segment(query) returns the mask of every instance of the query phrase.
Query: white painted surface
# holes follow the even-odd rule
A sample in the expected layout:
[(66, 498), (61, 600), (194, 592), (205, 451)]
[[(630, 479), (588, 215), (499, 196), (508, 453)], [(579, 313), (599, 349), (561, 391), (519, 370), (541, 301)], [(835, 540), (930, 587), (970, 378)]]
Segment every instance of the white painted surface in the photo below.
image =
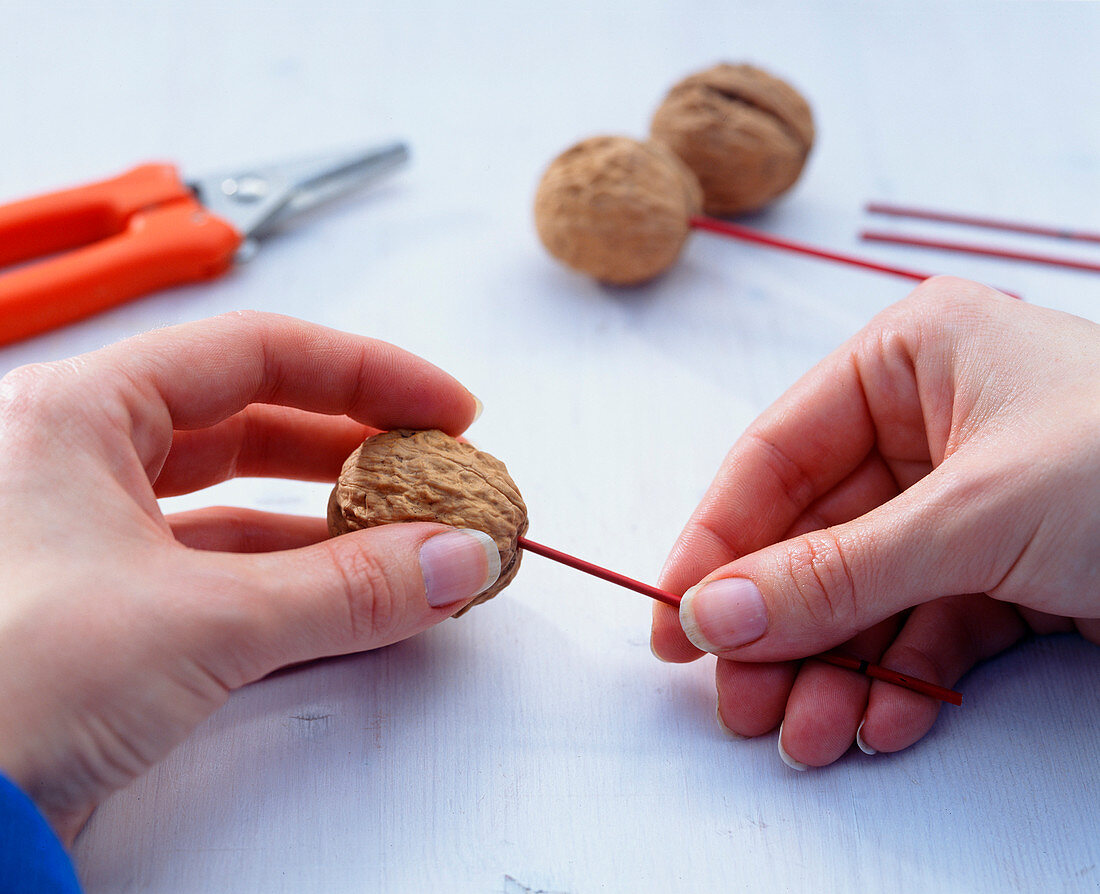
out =
[[(787, 76), (811, 98), (821, 138), (799, 188), (755, 223), (798, 239), (1003, 285), (1037, 301), (1100, 320), (1100, 276), (910, 250), (860, 247), (861, 203), (874, 197), (1100, 229), (1100, 5), (1087, 3), (611, 3), (468, 3), (98, 4), (77, 8), (54, 2), (8, 8), (0, 34), (0, 119), (5, 137), (0, 197), (14, 197), (102, 176), (149, 158), (175, 159), (194, 172), (400, 136), (414, 144), (415, 164), (386, 187), (333, 208), (268, 243), (257, 260), (216, 283), (155, 295), (79, 325), (0, 351), (0, 369), (83, 351), (148, 328), (248, 306), (271, 309), (384, 338), (421, 353), (462, 378), (487, 404), (470, 437), (508, 463), (532, 510), (532, 536), (647, 580), (655, 577), (671, 542), (738, 432), (804, 370), (909, 288), (905, 282), (697, 236), (672, 274), (640, 291), (605, 290), (552, 264), (537, 245), (529, 213), (543, 165), (572, 140), (597, 132), (641, 133), (665, 88), (684, 73), (722, 59), (755, 61)], [(986, 665), (963, 680), (966, 707), (948, 710), (920, 745), (894, 756), (851, 754), (829, 769), (796, 775), (778, 761), (774, 734), (748, 743), (725, 739), (715, 725), (710, 663), (664, 667), (647, 650), (649, 606), (643, 599), (531, 556), (505, 596), (403, 645), (291, 671), (241, 691), (162, 765), (104, 804), (76, 845), (76, 862), (90, 894), (139, 892), (907, 891), (1095, 890), (1100, 884), (1100, 667), (1096, 649), (1072, 638), (1034, 642)], [(171, 504), (172, 508), (219, 502), (321, 514), (327, 487), (241, 480)], [(995, 241), (1088, 256), (1088, 250), (998, 236)]]

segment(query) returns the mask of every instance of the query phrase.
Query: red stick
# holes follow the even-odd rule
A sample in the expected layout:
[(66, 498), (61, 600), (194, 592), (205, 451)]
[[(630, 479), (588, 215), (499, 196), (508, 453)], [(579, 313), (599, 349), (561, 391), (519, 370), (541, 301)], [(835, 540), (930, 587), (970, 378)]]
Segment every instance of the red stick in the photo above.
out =
[(573, 568), (648, 596), (674, 608), (678, 608), (681, 599), (674, 594), (649, 585), (535, 542), (521, 536), (518, 540), (519, 547)]
[(828, 260), (839, 262), (862, 268), (895, 275), (918, 281), (927, 280), (932, 274), (916, 272), (845, 254), (825, 250), (803, 243), (763, 233), (745, 226), (700, 215), (691, 216), (689, 223), (693, 228), (717, 233), (731, 238)]
[(813, 657), (828, 664), (852, 670), (870, 677), (888, 682), (957, 706), (961, 705), (962, 697), (960, 693), (896, 671), (848, 656), (834, 653), (824, 653)]
[(934, 211), (880, 202), (871, 202), (866, 205), (866, 212), (902, 217), (959, 224), (998, 230), (1067, 239), (1100, 243), (1100, 233), (997, 219), (973, 215)]
[[(520, 536), (517, 544), (523, 549), (655, 599), (673, 608), (678, 608), (682, 598), (671, 592), (662, 590)], [(825, 653), (813, 657), (819, 660), (869, 676), (956, 705), (961, 705), (962, 694), (914, 677), (858, 659), (834, 653)]]
[(1096, 272), (1100, 272), (1100, 263), (1064, 258), (1042, 254), (1010, 250), (976, 244), (937, 240), (886, 233), (878, 231), (864, 231), (860, 233), (861, 240), (952, 251), (1049, 265)]

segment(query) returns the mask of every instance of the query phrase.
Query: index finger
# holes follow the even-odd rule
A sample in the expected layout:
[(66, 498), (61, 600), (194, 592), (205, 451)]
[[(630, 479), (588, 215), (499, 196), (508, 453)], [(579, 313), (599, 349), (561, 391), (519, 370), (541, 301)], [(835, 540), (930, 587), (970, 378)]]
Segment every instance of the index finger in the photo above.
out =
[(800, 379), (751, 425), (731, 450), (705, 496), (674, 545), (662, 577), (662, 586), (680, 593), (720, 566), (781, 540), (807, 507), (849, 477), (874, 449), (901, 488), (927, 471), (931, 456), (926, 403), (940, 401), (944, 375), (935, 368), (936, 351), (920, 382), (916, 364), (926, 320), (937, 320), (943, 304), (935, 298), (945, 289), (952, 293), (969, 284), (947, 279), (923, 284), (906, 299), (890, 307)]
[[(703, 498), (676, 541), (660, 575), (659, 586), (681, 595), (711, 572), (747, 554), (781, 540), (814, 501), (850, 477), (867, 457), (875, 441), (874, 424), (862, 393), (849, 345), (845, 345), (809, 372), (751, 425), (732, 447)], [(665, 661), (692, 661), (702, 654), (684, 635), (676, 610), (663, 605), (654, 605), (650, 648)]]
[(387, 343), (334, 330), (286, 316), (255, 312), (240, 312), (151, 332), (103, 349), (87, 357), (89, 367), (119, 383), (117, 391), (131, 419), (134, 442), (147, 462), (150, 450), (159, 454), (171, 442), (172, 430), (204, 428), (223, 421), (253, 403), (277, 404), (332, 415), (345, 415), (374, 428), (436, 428), (459, 435), (476, 416), (477, 400), (457, 380), (423, 359)]
[(811, 503), (841, 482), (860, 465), (875, 444), (875, 429), (850, 343), (823, 360), (763, 413), (733, 445), (700, 503), (676, 541), (661, 577), (661, 587), (681, 594), (714, 569), (779, 540)]

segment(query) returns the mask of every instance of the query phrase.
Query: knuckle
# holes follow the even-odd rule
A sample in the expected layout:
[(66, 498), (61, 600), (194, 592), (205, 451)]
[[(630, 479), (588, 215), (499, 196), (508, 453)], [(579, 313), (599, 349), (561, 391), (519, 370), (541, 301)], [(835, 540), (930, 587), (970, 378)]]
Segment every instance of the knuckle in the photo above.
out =
[(781, 485), (783, 492), (795, 506), (802, 507), (808, 505), (816, 494), (816, 490), (812, 480), (803, 467), (782, 450), (765, 432), (750, 430), (746, 435), (759, 449), (768, 471)]
[(907, 298), (904, 303), (916, 307), (924, 315), (947, 320), (971, 319), (976, 315), (986, 316), (990, 311), (990, 299), (999, 294), (996, 290), (976, 282), (953, 276), (937, 275), (921, 283)]
[(233, 338), (246, 342), (253, 341), (259, 343), (263, 347), (267, 336), (274, 331), (294, 321), (280, 314), (256, 309), (243, 309), (223, 313), (213, 318), (212, 323)]
[(265, 346), (265, 333), (271, 328), (275, 315), (263, 311), (248, 309), (244, 310), (236, 310), (217, 315), (209, 321), (211, 331), (238, 345), (240, 350), (248, 350), (257, 345), (262, 353)]
[(75, 396), (77, 391), (76, 385), (80, 362), (78, 358), (68, 361), (29, 364), (14, 369), (0, 379), (0, 427), (9, 428), (15, 426), (17, 430), (38, 431), (52, 429), (55, 423), (67, 421), (87, 403)]
[(912, 295), (926, 299), (939, 300), (951, 295), (965, 287), (975, 285), (971, 282), (956, 276), (939, 274), (930, 277), (922, 282), (913, 290)]
[(5, 415), (22, 415), (36, 410), (49, 402), (45, 400), (47, 392), (53, 389), (56, 377), (49, 364), (39, 363), (18, 367), (0, 378), (0, 411)]
[(794, 588), (794, 594), (802, 604), (808, 616), (815, 622), (832, 626), (837, 624), (850, 625), (858, 613), (855, 583), (842, 542), (831, 529), (825, 529), (806, 534), (793, 541), (786, 553), (787, 571)]
[(392, 573), (380, 559), (364, 546), (345, 542), (356, 538), (343, 536), (343, 548), (330, 551), (340, 590), (346, 606), (349, 633), (353, 642), (385, 635), (393, 629), (399, 616), (396, 586)]
[(945, 349), (987, 334), (993, 329), (1003, 325), (1004, 302), (1016, 302), (996, 290), (978, 283), (956, 277), (940, 275), (930, 278), (922, 283), (904, 299), (884, 312), (882, 319), (887, 326), (894, 326), (903, 332), (916, 355), (927, 349), (936, 357)]
[(972, 281), (949, 275), (936, 275), (920, 283), (909, 295), (909, 301), (932, 305), (936, 307), (950, 307), (974, 294), (978, 291), (986, 288)]
[(922, 648), (910, 643), (895, 643), (890, 650), (889, 656), (890, 666), (896, 670), (921, 678), (941, 686), (953, 686), (956, 680), (954, 675), (949, 673), (942, 657), (933, 649)]
[(270, 322), (272, 315), (266, 312), (255, 309), (239, 309), (220, 314), (213, 319), (213, 323), (223, 325), (228, 328), (235, 327), (250, 329), (258, 329)]

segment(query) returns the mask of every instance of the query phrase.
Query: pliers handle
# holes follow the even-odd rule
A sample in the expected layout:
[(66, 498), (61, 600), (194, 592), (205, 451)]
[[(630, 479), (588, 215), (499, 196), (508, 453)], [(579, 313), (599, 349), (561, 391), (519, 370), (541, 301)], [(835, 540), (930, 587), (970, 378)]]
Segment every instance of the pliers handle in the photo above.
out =
[(204, 209), (172, 164), (144, 164), (113, 178), (20, 201), (0, 207), (0, 267), (21, 263), (16, 269), (0, 274), (0, 345), (12, 342), (77, 320), (154, 290), (218, 276), (229, 267), (244, 238), (230, 223)]

